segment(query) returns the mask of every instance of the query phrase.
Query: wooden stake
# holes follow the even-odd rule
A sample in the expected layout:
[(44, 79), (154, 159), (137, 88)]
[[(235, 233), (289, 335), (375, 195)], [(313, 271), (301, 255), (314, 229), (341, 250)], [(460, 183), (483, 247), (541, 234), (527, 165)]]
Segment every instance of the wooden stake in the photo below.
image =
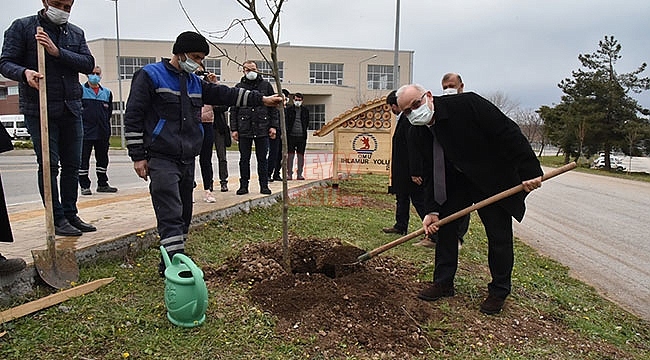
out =
[(112, 282), (115, 278), (111, 277), (97, 280), (70, 288), (37, 300), (11, 308), (0, 313), (0, 324), (16, 319), (40, 310), (62, 302), (66, 300), (86, 294), (95, 290), (102, 286)]

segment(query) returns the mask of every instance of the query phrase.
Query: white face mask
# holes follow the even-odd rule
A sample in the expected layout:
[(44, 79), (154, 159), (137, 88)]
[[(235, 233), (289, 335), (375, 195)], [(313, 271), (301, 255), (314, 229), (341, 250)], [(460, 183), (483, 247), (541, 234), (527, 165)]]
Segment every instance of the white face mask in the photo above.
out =
[(47, 3), (48, 7), (45, 13), (45, 14), (50, 21), (57, 25), (61, 25), (67, 23), (68, 19), (70, 15), (69, 13), (59, 9), (52, 6)]
[(425, 94), (425, 103), (414, 109), (407, 115), (407, 117), (410, 123), (415, 126), (423, 126), (428, 124), (431, 120), (434, 113), (433, 109), (429, 108), (428, 103), (428, 98)]
[(452, 88), (447, 88), (443, 90), (443, 95), (451, 95), (458, 94), (458, 89)]
[(302, 105), (302, 101), (300, 100), (294, 100), (294, 104), (296, 107), (300, 107)]
[(195, 62), (191, 59), (185, 53), (186, 59), (184, 62), (179, 59), (179, 63), (182, 70), (188, 73), (193, 73), (201, 66)]
[(252, 81), (257, 79), (257, 72), (253, 71), (250, 71), (246, 73), (245, 76), (247, 79)]

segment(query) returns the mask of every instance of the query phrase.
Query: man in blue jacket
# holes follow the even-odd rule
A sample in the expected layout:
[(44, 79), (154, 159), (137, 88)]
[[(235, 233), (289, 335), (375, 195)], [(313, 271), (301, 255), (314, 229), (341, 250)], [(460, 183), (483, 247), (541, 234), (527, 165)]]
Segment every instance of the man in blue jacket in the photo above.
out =
[[(202, 60), (209, 54), (209, 47), (205, 37), (195, 32), (188, 31), (180, 34), (173, 45), (172, 58), (149, 64), (134, 73), (125, 114), (125, 136), (129, 155), (133, 161), (136, 174), (146, 181), (150, 176), (151, 182), (149, 187), (157, 222), (157, 228), (161, 243), (171, 258), (177, 253), (183, 253), (192, 216), (195, 158), (200, 152), (203, 141), (201, 110), (204, 104), (240, 106), (253, 105), (276, 106), (282, 104), (283, 98), (279, 96), (263, 96), (259, 92), (233, 88), (203, 81), (194, 72), (201, 67)], [(161, 261), (158, 275), (164, 276), (165, 264)]]
[(113, 99), (111, 90), (100, 85), (101, 77), (101, 67), (95, 66), (93, 72), (87, 76), (88, 80), (83, 86), (83, 96), (82, 100), (83, 104), (83, 127), (84, 131), (82, 153), (82, 161), (79, 173), (79, 182), (82, 195), (92, 195), (90, 187), (91, 181), (89, 177), (90, 159), (93, 148), (95, 153), (97, 182), (97, 192), (112, 193), (117, 192), (118, 189), (109, 185), (108, 182), (107, 169), (109, 161), (108, 151), (111, 132), (111, 126), (110, 121), (112, 113), (112, 101)]
[[(56, 235), (79, 236), (84, 232), (95, 231), (95, 227), (82, 221), (77, 215), (78, 175), (80, 164), (83, 132), (81, 115), (82, 111), (82, 87), (78, 80), (79, 73), (88, 74), (92, 72), (95, 63), (86, 42), (83, 30), (67, 22), (74, 0), (43, 0), (44, 8), (35, 15), (15, 20), (6, 31), (0, 62), (0, 72), (3, 76), (19, 82), (20, 95), (19, 99), (20, 111), (25, 117), (25, 121), (33, 142), (38, 164), (38, 182), (41, 195), (43, 198), (43, 177), (40, 123), (39, 82), (45, 75), (38, 73), (37, 43), (44, 46), (46, 68), (48, 129), (51, 167), (52, 204)], [(44, 30), (36, 32), (39, 25)], [(61, 169), (59, 177), (59, 164)]]

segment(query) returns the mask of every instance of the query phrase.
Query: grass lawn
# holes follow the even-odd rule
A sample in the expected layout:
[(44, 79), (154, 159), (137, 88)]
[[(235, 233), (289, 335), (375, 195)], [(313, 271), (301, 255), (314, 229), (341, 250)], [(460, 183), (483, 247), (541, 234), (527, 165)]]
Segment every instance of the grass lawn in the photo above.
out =
[[(134, 257), (84, 266), (81, 270), (81, 283), (113, 276), (116, 281), (96, 291), (0, 326), (0, 359), (326, 359), (312, 346), (315, 335), (289, 339), (277, 333), (278, 318), (251, 301), (247, 294), (249, 283), (225, 282), (210, 287), (207, 321), (201, 326), (190, 329), (173, 326), (167, 319), (163, 296), (164, 284), (156, 273), (159, 251), (152, 248)], [(604, 359), (608, 358), (647, 359), (650, 353), (650, 325), (596, 294), (594, 289), (570, 277), (567, 268), (548, 258), (541, 256), (520, 241), (515, 242), (515, 267), (513, 275), (513, 293), (509, 298), (507, 311), (495, 316), (481, 315), (477, 308), (489, 279), (486, 256), (487, 245), (483, 228), (475, 215), (460, 255), (459, 273), (456, 279), (456, 302), (439, 301), (429, 305), (444, 310), (444, 315), (419, 326), (432, 341), (421, 349), (421, 354), (382, 354), (349, 350), (359, 345), (340, 342), (333, 345), (343, 359), (409, 358), (414, 359), (450, 358), (457, 359)], [(289, 227), (292, 235), (302, 238), (335, 238), (365, 250), (373, 249), (397, 237), (381, 234), (379, 229), (392, 224), (394, 217), (394, 198), (386, 193), (387, 176), (363, 175), (344, 181), (339, 186), (349, 194), (354, 194), (373, 207), (342, 206), (332, 188), (319, 188), (295, 200), (289, 211)], [(186, 250), (200, 267), (218, 268), (239, 253), (245, 245), (281, 239), (281, 205), (277, 204), (202, 225), (192, 231)], [(434, 251), (405, 244), (378, 256), (391, 256), (407, 262), (418, 269), (416, 280), (431, 281)], [(545, 323), (544, 331), (531, 333), (525, 324)], [(419, 229), (419, 221), (413, 211), (410, 230)], [(32, 298), (46, 295), (49, 290), (40, 288)], [(404, 297), (414, 297), (415, 293), (403, 293)]]

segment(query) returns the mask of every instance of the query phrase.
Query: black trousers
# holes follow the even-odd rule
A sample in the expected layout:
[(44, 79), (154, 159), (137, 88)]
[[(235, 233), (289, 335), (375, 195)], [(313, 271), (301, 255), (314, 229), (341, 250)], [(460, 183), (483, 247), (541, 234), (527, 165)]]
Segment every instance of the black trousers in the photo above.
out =
[(81, 165), (79, 171), (79, 184), (81, 188), (90, 188), (91, 182), (89, 176), (90, 158), (93, 148), (96, 162), (95, 166), (98, 186), (107, 186), (108, 184), (107, 169), (109, 161), (108, 150), (109, 152), (109, 139), (98, 139), (94, 140), (84, 140), (82, 147)]
[(189, 163), (181, 163), (172, 160), (160, 158), (151, 158), (148, 162), (150, 181), (149, 187), (153, 206), (156, 215), (158, 232), (161, 244), (172, 257), (174, 253), (184, 252), (184, 244), (186, 240), (192, 216), (193, 203), (192, 194), (194, 185), (195, 167), (194, 159)]
[[(488, 293), (504, 298), (511, 292), (511, 275), (514, 262), (512, 216), (497, 203), (478, 210), (478, 214), (485, 228), (488, 242), (488, 262), (492, 280), (488, 285)], [(446, 285), (453, 285), (458, 263), (458, 229), (464, 218), (461, 218), (441, 227), (438, 233), (435, 256), (434, 282)], [(463, 175), (458, 173), (453, 182), (447, 182), (447, 201), (443, 204), (439, 217), (443, 218), (484, 199), (494, 194), (484, 194)]]
[(394, 228), (404, 232), (408, 232), (408, 226), (410, 218), (410, 206), (411, 202), (422, 220), (426, 214), (425, 209), (424, 196), (422, 191), (416, 191), (412, 193), (396, 193), (396, 204), (395, 223)]

